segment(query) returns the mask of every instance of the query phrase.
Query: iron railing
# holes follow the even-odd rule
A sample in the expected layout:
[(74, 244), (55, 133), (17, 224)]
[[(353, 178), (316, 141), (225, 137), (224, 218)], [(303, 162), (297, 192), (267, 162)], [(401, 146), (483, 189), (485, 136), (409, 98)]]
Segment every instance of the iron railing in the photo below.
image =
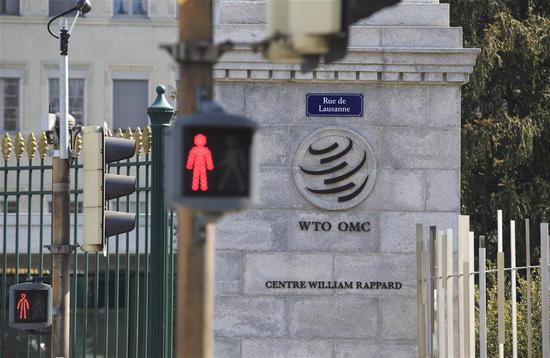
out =
[[(85, 253), (78, 248), (82, 237), (82, 166), (77, 157), (71, 165), (71, 242), (76, 248), (72, 257), (71, 288), (71, 324), (70, 333), (71, 357), (145, 357), (147, 351), (150, 265), (149, 259), (152, 236), (150, 231), (151, 213), (151, 168), (151, 129), (147, 127), (142, 131), (139, 127), (133, 132), (129, 129), (125, 131), (117, 130), (114, 136), (136, 139), (136, 154), (132, 159), (110, 165), (110, 172), (136, 175), (136, 191), (131, 195), (114, 201), (114, 210), (136, 212), (136, 227), (132, 232), (108, 238), (105, 253)], [(10, 285), (38, 276), (43, 276), (47, 282), (51, 273), (51, 258), (47, 247), (51, 244), (51, 172), (52, 168), (45, 134), (41, 133), (38, 138), (31, 132), (26, 139), (18, 132), (13, 140), (7, 133), (2, 135), (1, 149), (4, 162), (0, 169), (1, 231), (0, 269), (1, 305), (2, 323), (0, 327), (0, 358), (17, 357), (46, 357), (50, 355), (50, 337), (26, 334), (8, 327), (8, 289)], [(175, 215), (169, 213), (168, 227), (170, 240), (168, 257), (169, 271), (169, 312), (173, 312), (174, 240)], [(83, 142), (78, 138), (76, 150), (80, 151)], [(169, 327), (173, 327), (173, 319), (170, 315)]]

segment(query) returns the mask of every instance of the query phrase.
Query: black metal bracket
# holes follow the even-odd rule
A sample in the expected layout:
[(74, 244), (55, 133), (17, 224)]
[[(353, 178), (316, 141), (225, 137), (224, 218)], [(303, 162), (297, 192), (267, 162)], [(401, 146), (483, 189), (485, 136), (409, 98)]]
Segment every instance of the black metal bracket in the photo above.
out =
[(51, 276), (28, 276), (26, 280), (26, 282), (44, 283), (47, 284), (51, 285)]
[(208, 222), (202, 215), (195, 215), (193, 219), (193, 228), (192, 241), (195, 243), (204, 244), (206, 241), (206, 226)]
[(60, 55), (65, 56), (69, 55), (68, 54), (68, 46), (70, 35), (67, 29), (63, 29), (61, 30), (60, 31)]
[(254, 52), (262, 51), (268, 47), (270, 42), (274, 40), (277, 40), (282, 36), (276, 35), (272, 37), (258, 42), (246, 43), (238, 43), (229, 40), (218, 44), (213, 44), (207, 41), (191, 42), (193, 41), (182, 41), (178, 43), (170, 45), (170, 44), (161, 45), (160, 48), (167, 50), (178, 63), (186, 64), (194, 63), (215, 64), (224, 53), (233, 50), (237, 47), (250, 48)]
[(45, 245), (43, 246), (51, 252), (49, 253), (56, 254), (71, 254), (80, 245), (63, 244), (61, 245)]
[(160, 47), (168, 51), (175, 60), (179, 63), (192, 63), (215, 64), (224, 53), (234, 48), (234, 43), (227, 42), (216, 45), (206, 41), (192, 42), (182, 42), (184, 41), (171, 45), (161, 45)]
[(46, 328), (41, 330), (28, 330), (22, 331), (30, 335), (41, 335), (39, 336), (51, 335), (51, 327)]

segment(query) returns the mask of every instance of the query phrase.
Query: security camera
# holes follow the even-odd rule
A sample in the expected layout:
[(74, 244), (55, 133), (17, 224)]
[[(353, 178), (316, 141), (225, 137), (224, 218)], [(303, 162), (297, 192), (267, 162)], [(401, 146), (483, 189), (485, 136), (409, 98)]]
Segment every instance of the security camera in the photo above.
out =
[(56, 115), (51, 113), (45, 113), (47, 114), (43, 114), (41, 122), (41, 130), (45, 132), (49, 131), (53, 131), (55, 129), (56, 121)]
[(83, 15), (91, 11), (91, 4), (89, 0), (79, 0), (77, 4), (77, 7), (78, 9)]
[(58, 135), (58, 131), (56, 127), (56, 115), (51, 113), (47, 113), (43, 115), (41, 123), (41, 130), (45, 133), (47, 140), (48, 144), (57, 144), (59, 139)]
[[(59, 121), (61, 116), (60, 113), (52, 114), (53, 113), (48, 113), (43, 115), (41, 122), (41, 130), (45, 132), (47, 139), (49, 144), (57, 144), (59, 139)], [(76, 122), (74, 117), (70, 114), (68, 114), (67, 118), (69, 130), (70, 130), (74, 127)]]

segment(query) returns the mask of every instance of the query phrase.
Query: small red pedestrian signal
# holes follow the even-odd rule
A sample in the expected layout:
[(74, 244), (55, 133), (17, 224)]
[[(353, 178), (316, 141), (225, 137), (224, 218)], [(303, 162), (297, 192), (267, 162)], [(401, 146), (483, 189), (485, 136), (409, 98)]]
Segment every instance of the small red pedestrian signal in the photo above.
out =
[(186, 166), (186, 170), (192, 170), (192, 178), (191, 189), (194, 191), (198, 191), (199, 189), (205, 193), (208, 189), (207, 171), (211, 171), (214, 170), (214, 165), (210, 149), (206, 146), (207, 142), (207, 137), (200, 133), (195, 135), (193, 141), (194, 145), (189, 152), (187, 159)]
[(28, 301), (25, 293), (22, 293), (18, 302), (16, 308), (19, 312), (19, 320), (27, 320), (27, 312), (30, 308), (29, 301)]
[(50, 285), (39, 282), (25, 282), (10, 286), (9, 291), (9, 327), (27, 331), (43, 330), (51, 326), (52, 320), (52, 294)]
[(164, 149), (166, 155), (165, 166), (165, 195), (172, 205), (191, 208), (217, 214), (233, 210), (238, 210), (248, 207), (256, 196), (255, 174), (256, 170), (255, 130), (257, 125), (247, 118), (226, 114), (214, 104), (203, 112), (177, 118), (168, 136)]

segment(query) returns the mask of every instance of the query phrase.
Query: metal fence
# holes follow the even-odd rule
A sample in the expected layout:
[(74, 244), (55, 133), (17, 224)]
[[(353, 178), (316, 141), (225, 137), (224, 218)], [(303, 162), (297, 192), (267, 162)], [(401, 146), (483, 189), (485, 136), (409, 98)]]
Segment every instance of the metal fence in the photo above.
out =
[[(516, 264), (516, 223), (512, 219), (509, 226), (509, 256), (510, 267), (505, 267), (505, 261), (502, 210), (497, 212), (497, 242), (496, 263), (488, 261), (484, 236), (478, 236), (479, 245), (477, 261), (474, 252), (474, 233), (470, 231), (469, 216), (459, 216), (457, 236), (451, 229), (440, 231), (434, 226), (430, 226), (426, 236), (423, 224), (417, 224), (416, 232), (417, 254), (417, 296), (419, 357), (522, 357), (550, 357), (549, 300), (549, 247), (548, 224), (540, 224), (540, 265), (531, 265), (532, 259), (530, 251), (530, 222), (526, 219), (524, 236), (526, 251), (526, 265), (520, 268)], [(479, 266), (475, 270), (475, 261)], [(456, 265), (453, 259), (457, 256)]]
[[(139, 357), (146, 356), (148, 342), (150, 255), (152, 236), (150, 231), (151, 213), (151, 163), (152, 137), (150, 127), (114, 132), (116, 136), (136, 139), (136, 154), (132, 159), (110, 165), (110, 172), (136, 176), (136, 190), (134, 194), (116, 200), (110, 204), (112, 209), (137, 213), (136, 227), (132, 232), (109, 238), (104, 253), (85, 253), (78, 248), (82, 235), (82, 164), (76, 158), (71, 165), (71, 243), (76, 246), (72, 257), (71, 290), (71, 357)], [(8, 286), (26, 280), (33, 276), (44, 276), (47, 283), (51, 272), (51, 258), (47, 247), (51, 244), (51, 204), (52, 199), (51, 178), (51, 161), (48, 156), (48, 147), (45, 134), (41, 132), (37, 137), (31, 132), (25, 139), (20, 132), (12, 138), (6, 133), (2, 135), (1, 149), (4, 162), (0, 168), (1, 232), (0, 268), (1, 306), (2, 321), (0, 336), (0, 358), (49, 356), (50, 336), (28, 335), (8, 327)], [(168, 229), (170, 242), (167, 260), (169, 265), (169, 312), (173, 312), (174, 242), (174, 214), (169, 212)], [(78, 153), (83, 143), (79, 138), (76, 147)], [(173, 328), (173, 316), (166, 324)]]

